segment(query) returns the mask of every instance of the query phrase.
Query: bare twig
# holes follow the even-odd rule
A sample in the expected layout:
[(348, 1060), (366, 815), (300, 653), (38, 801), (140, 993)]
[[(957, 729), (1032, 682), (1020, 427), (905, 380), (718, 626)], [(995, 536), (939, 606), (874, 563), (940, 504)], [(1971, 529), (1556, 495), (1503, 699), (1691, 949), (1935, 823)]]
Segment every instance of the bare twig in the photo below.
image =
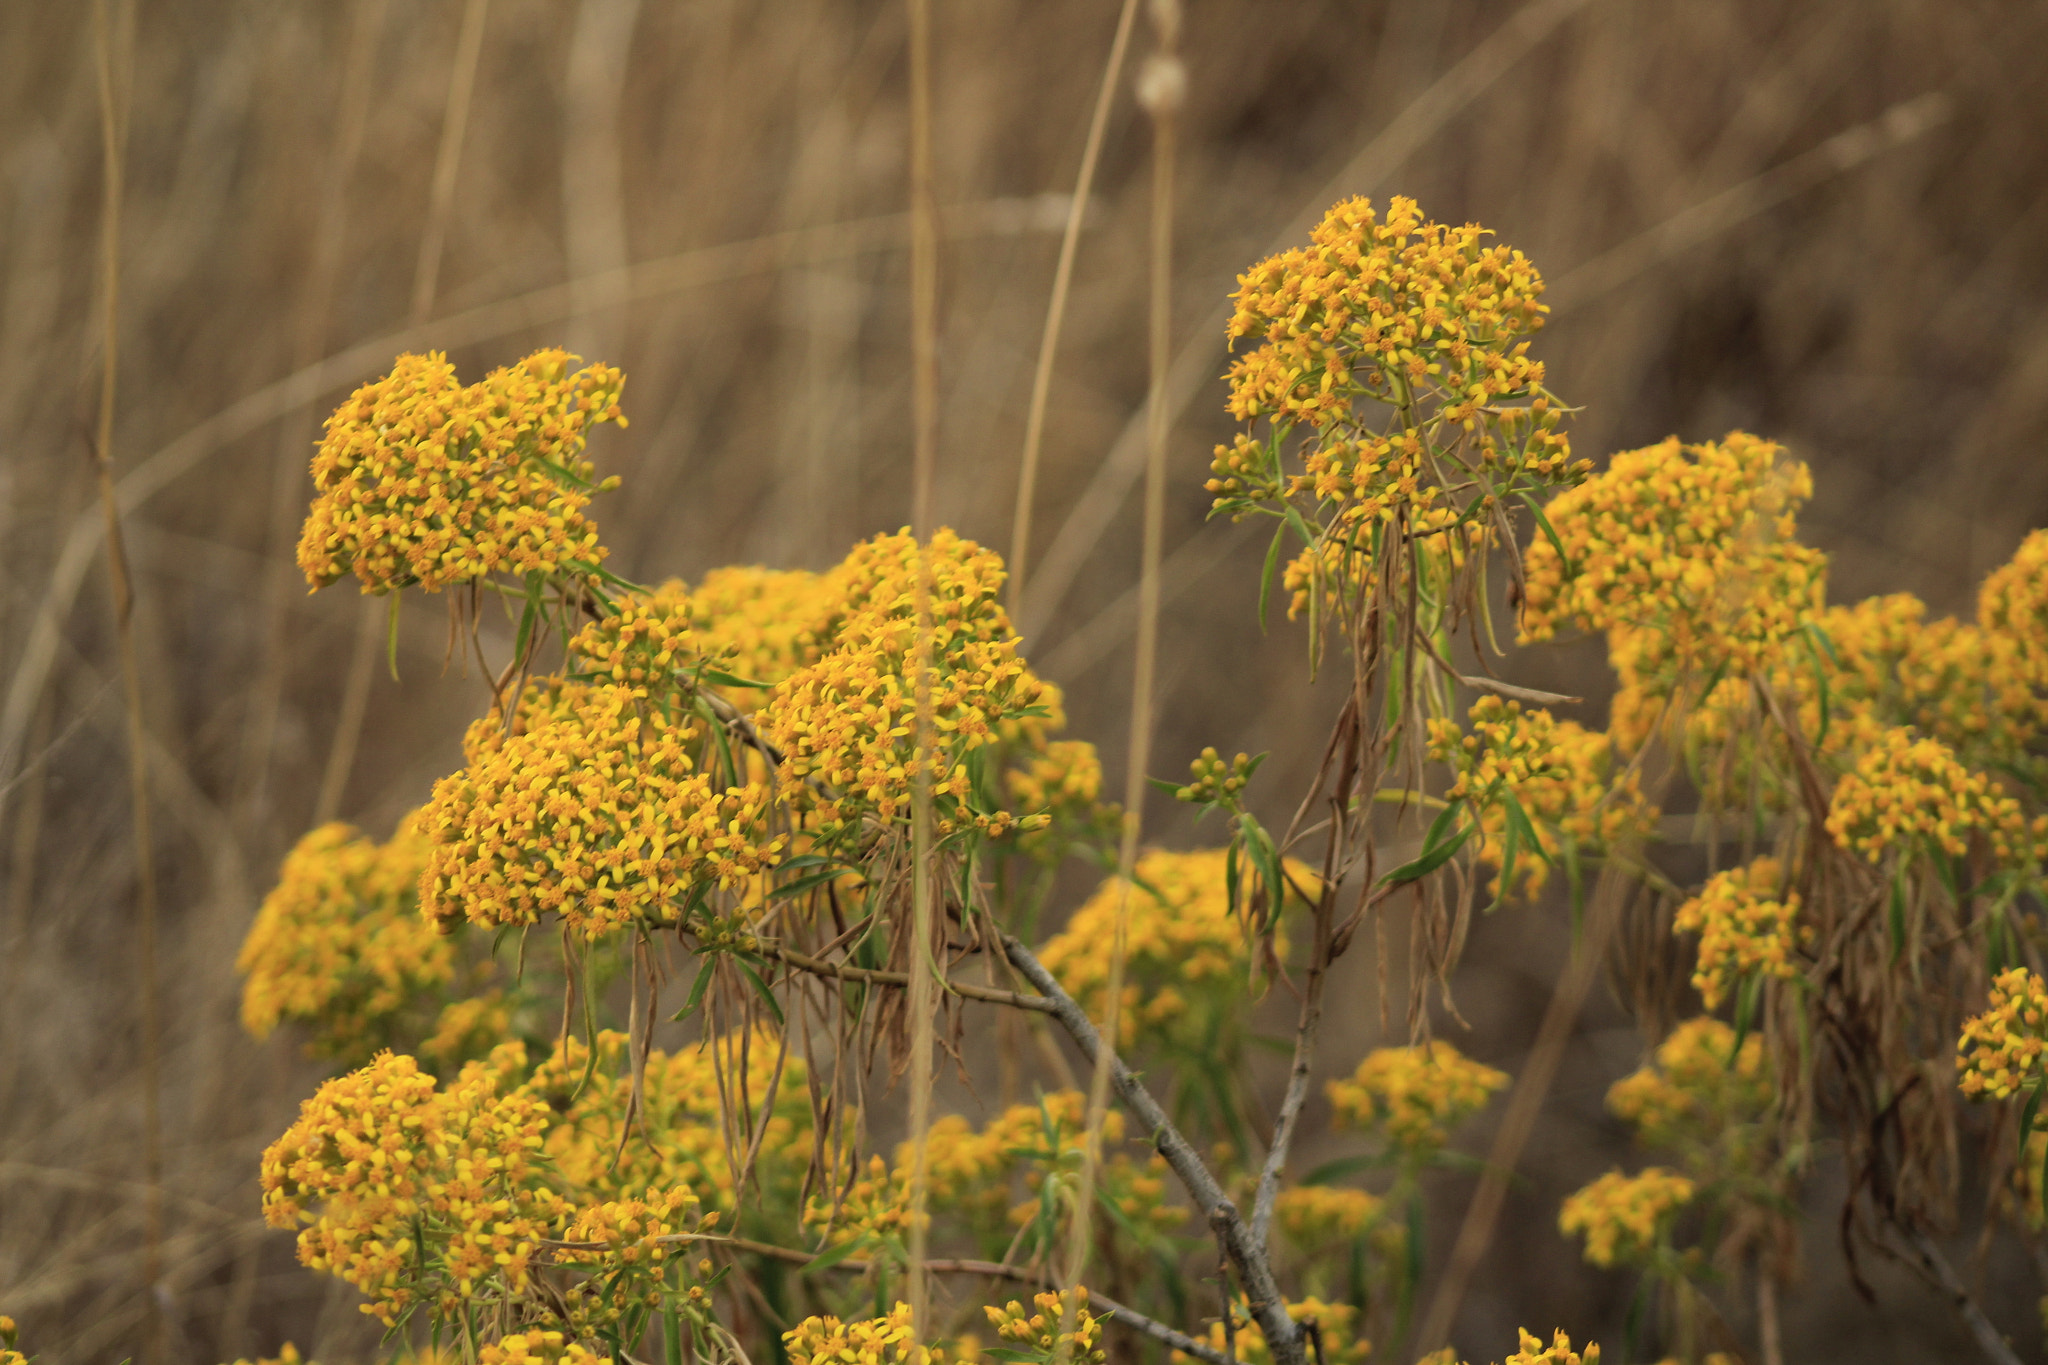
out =
[[(910, 985), (910, 974), (863, 968), (821, 960), (784, 946), (761, 944), (760, 951), (765, 955), (811, 974), (849, 981), (902, 988)], [(1046, 1014), (1057, 1013), (1054, 1005), (1043, 998), (947, 978), (943, 989), (965, 998)]]
[(1987, 1359), (1998, 1365), (2021, 1365), (2021, 1360), (2010, 1344), (1983, 1312), (1939, 1249), (1925, 1233), (1916, 1230), (1907, 1234), (1907, 1240), (1914, 1253), (1919, 1267), (1947, 1296)]
[(1268, 1342), (1275, 1365), (1306, 1365), (1302, 1332), (1288, 1315), (1265, 1246), (1255, 1241), (1230, 1199), (1192, 1146), (1135, 1074), (1105, 1046), (1091, 1019), (1028, 948), (1012, 936), (1004, 935), (1003, 945), (1010, 962), (1054, 1007), (1049, 1013), (1064, 1027), (1089, 1062), (1108, 1055), (1112, 1085), (1150, 1137), (1151, 1142), (1189, 1194), (1202, 1217), (1210, 1221), (1246, 1292), (1249, 1309)]

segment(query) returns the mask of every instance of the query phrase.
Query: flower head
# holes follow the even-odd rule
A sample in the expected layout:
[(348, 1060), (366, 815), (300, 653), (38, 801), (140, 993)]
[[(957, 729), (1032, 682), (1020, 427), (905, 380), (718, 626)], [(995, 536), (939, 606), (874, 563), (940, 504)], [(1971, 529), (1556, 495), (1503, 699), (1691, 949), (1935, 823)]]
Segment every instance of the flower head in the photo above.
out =
[(1423, 1045), (1377, 1049), (1366, 1057), (1349, 1079), (1329, 1082), (1327, 1089), (1339, 1125), (1376, 1130), (1407, 1157), (1422, 1158), (1433, 1154), (1448, 1142), (1451, 1130), (1484, 1107), (1492, 1095), (1507, 1084), (1507, 1074), (1464, 1057), (1450, 1042), (1435, 1040)]
[(1964, 1094), (1974, 1099), (2004, 1100), (2048, 1077), (2048, 987), (2028, 969), (2016, 966), (1998, 975), (1990, 991), (1990, 1008), (1966, 1021), (1957, 1045), (1961, 1060), (1959, 1083)]
[(502, 572), (551, 574), (592, 568), (605, 557), (593, 524), (582, 513), (590, 497), (592, 465), (581, 456), (589, 427), (606, 422), (625, 423), (616, 401), (624, 376), (603, 364), (572, 371), (567, 352), (546, 349), (463, 387), (443, 354), (402, 355), (388, 376), (360, 388), (332, 414), (312, 469), (316, 491), (299, 543), (298, 562), (312, 587), (319, 588), (352, 571), (368, 592), (384, 592), (416, 583), (429, 590)]
[(1793, 956), (1806, 934), (1796, 922), (1800, 901), (1796, 892), (1779, 893), (1783, 875), (1778, 859), (1764, 856), (1744, 867), (1717, 874), (1677, 911), (1673, 925), (1679, 932), (1699, 935), (1700, 942), (1693, 982), (1709, 1010), (1717, 1008), (1735, 984), (1758, 974), (1783, 980), (1796, 978), (1800, 970)]
[(285, 859), (278, 884), (265, 898), (237, 956), (236, 968), (245, 978), (241, 1012), (244, 1028), (261, 1039), (287, 1019), (311, 1026), (315, 1051), (346, 1060), (362, 1060), (388, 1041), (397, 1018), (417, 998), (452, 979), (454, 967), (452, 948), (418, 913), (417, 884), (430, 847), (417, 811), (405, 819), (389, 842), (379, 845), (345, 824), (329, 823), (304, 836)]
[(1902, 727), (1887, 728), (1836, 787), (1825, 826), (1838, 844), (1876, 862), (1890, 852), (1923, 850), (1954, 858), (1966, 853), (1970, 834), (1985, 833), (1998, 860), (2003, 864), (2039, 862), (2048, 834), (2048, 819), (2028, 820), (2016, 800), (2000, 791), (1987, 776), (1966, 770), (1948, 746)]
[(1662, 1167), (1651, 1167), (1632, 1177), (1615, 1169), (1565, 1199), (1558, 1226), (1564, 1234), (1585, 1236), (1584, 1257), (1590, 1263), (1604, 1268), (1641, 1261), (1651, 1255), (1674, 1215), (1692, 1201), (1696, 1187), (1690, 1179)]
[(1761, 1038), (1752, 1033), (1735, 1049), (1735, 1030), (1719, 1019), (1703, 1015), (1680, 1024), (1658, 1048), (1653, 1062), (1612, 1085), (1606, 1098), (1609, 1110), (1629, 1122), (1645, 1144), (1669, 1148), (1718, 1143), (1736, 1128), (1755, 1123), (1767, 1110), (1772, 1100), (1772, 1079), (1764, 1055)]
[(496, 926), (529, 924), (550, 911), (587, 936), (607, 933), (635, 922), (674, 923), (692, 883), (734, 885), (776, 863), (783, 837), (767, 833), (765, 816), (773, 795), (764, 783), (729, 786), (698, 770), (699, 721), (649, 702), (628, 685), (547, 679), (530, 685), (510, 732), (497, 712), (472, 724), (465, 742), (467, 768), (437, 783), (427, 818), (436, 843), (421, 881), (421, 909), (433, 918)]

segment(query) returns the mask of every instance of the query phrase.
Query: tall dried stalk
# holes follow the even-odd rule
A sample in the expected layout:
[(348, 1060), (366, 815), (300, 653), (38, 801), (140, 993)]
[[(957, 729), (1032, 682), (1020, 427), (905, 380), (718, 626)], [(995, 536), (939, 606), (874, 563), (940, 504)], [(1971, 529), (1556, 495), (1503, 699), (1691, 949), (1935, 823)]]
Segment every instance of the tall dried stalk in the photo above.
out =
[(164, 1212), (161, 1095), (161, 1012), (158, 977), (158, 912), (148, 774), (148, 749), (139, 666), (133, 628), (134, 590), (124, 549), (113, 477), (114, 425), (119, 356), (120, 235), (132, 70), (134, 8), (123, 0), (97, 0), (94, 10), (94, 47), (100, 100), (103, 188), (100, 276), (102, 342), (99, 405), (94, 454), (100, 499), (105, 520), (109, 582), (124, 683), (136, 875), (137, 965), (143, 1108), (144, 1231), (141, 1293), (145, 1322), (144, 1359), (158, 1365), (168, 1359), (168, 1335), (158, 1291), (163, 1271)]
[[(415, 267), (407, 325), (409, 330), (423, 327), (431, 315), (453, 202), (453, 192), (474, 91), (489, 0), (467, 0), (451, 71), (434, 172), (432, 200)], [(363, 729), (388, 605), (372, 596), (361, 603), (347, 671), (344, 694), (316, 802), (314, 822), (316, 827), (335, 818), (341, 806)], [(588, 310), (588, 285), (579, 293), (572, 277), (571, 304), (579, 314)], [(386, 0), (376, 0), (380, 11)]]
[[(298, 575), (289, 560), (302, 510), (307, 451), (315, 423), (310, 402), (291, 413), (283, 423), (273, 463), (269, 539), (273, 557), (281, 560), (269, 569), (264, 599), (261, 653), (245, 731), (236, 805), (249, 815), (264, 809), (289, 657), (290, 609), (298, 590)], [(299, 308), (294, 349), (294, 368), (305, 368), (324, 354), (332, 301), (340, 268), (347, 219), (348, 191), (361, 151), (371, 104), (371, 76), (388, 0), (359, 0), (351, 19), (351, 34), (343, 71), (339, 117), (317, 204), (312, 258)]]
[(1086, 137), (1073, 196), (1063, 234), (1035, 368), (1027, 418), (1008, 562), (1011, 617), (1021, 619), (1029, 562), (1030, 541), (1044, 423), (1053, 366), (1064, 321), (1075, 256), (1102, 143), (1136, 15), (1138, 0), (1124, 0)]
[(1105, 983), (1101, 1035), (1105, 1042), (1094, 1057), (1088, 1103), (1086, 1134), (1062, 1288), (1070, 1292), (1080, 1283), (1087, 1264), (1104, 1123), (1109, 1099), (1113, 1053), (1120, 1035), (1120, 1013), (1127, 953), (1130, 910), (1154, 728), (1161, 561), (1164, 533), (1167, 440), (1170, 427), (1166, 388), (1171, 342), (1171, 295), (1176, 132), (1188, 78), (1179, 56), (1181, 14), (1178, 0), (1151, 0), (1150, 15), (1156, 46), (1140, 73), (1137, 98), (1152, 120), (1154, 134), (1149, 257), (1147, 460), (1139, 603), (1122, 827), (1117, 870), (1118, 899)]
[(936, 741), (931, 686), (933, 620), (931, 548), (938, 417), (937, 364), (937, 221), (932, 179), (930, 0), (908, 0), (910, 62), (909, 183), (911, 226), (912, 423), (913, 429), (912, 516), (919, 563), (915, 594), (914, 680), (916, 765), (912, 796), (912, 895), (908, 1006), (911, 1026), (909, 1126), (912, 1156), (909, 1184), (909, 1291), (913, 1328), (920, 1342), (931, 1337), (926, 1214), (929, 1196), (929, 1141), (937, 1005), (932, 944), (934, 903), (932, 760)]

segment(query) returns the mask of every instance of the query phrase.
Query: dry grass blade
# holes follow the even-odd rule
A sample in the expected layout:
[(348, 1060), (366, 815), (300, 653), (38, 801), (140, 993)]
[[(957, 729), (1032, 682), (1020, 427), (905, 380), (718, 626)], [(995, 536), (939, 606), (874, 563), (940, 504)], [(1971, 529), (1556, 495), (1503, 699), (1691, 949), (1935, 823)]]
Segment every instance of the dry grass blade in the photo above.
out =
[(912, 521), (918, 559), (912, 661), (917, 761), (912, 786), (911, 924), (909, 946), (910, 1083), (909, 1132), (912, 1154), (908, 1194), (910, 1219), (908, 1289), (915, 1340), (925, 1342), (934, 1336), (926, 1261), (930, 1183), (929, 1145), (937, 1008), (933, 951), (936, 868), (933, 853), (933, 759), (937, 737), (933, 711), (933, 506), (938, 434), (938, 231), (932, 172), (932, 20), (930, 0), (909, 0), (909, 188), (911, 233)]
[[(1118, 855), (1116, 913), (1103, 994), (1102, 1046), (1094, 1059), (1088, 1102), (1086, 1136), (1071, 1227), (1067, 1263), (1062, 1274), (1063, 1312), (1072, 1316), (1071, 1297), (1087, 1268), (1105, 1121), (1110, 1097), (1113, 1050), (1118, 1044), (1131, 912), (1154, 725), (1166, 486), (1166, 451), (1170, 424), (1166, 388), (1171, 341), (1176, 130), (1186, 93), (1187, 73), (1179, 54), (1180, 7), (1177, 0), (1154, 0), (1149, 10), (1156, 44), (1139, 75), (1138, 97), (1154, 128), (1149, 263), (1147, 450), (1145, 502), (1138, 615), (1122, 829)], [(1287, 1363), (1288, 1340), (1275, 1341), (1275, 1359)]]
[(1065, 315), (1080, 232), (1103, 140), (1138, 7), (1138, 0), (1124, 0), (1086, 137), (1074, 193), (1063, 235), (1040, 343), (1027, 415), (1009, 553), (1009, 599), (1013, 617), (1020, 616), (1025, 599), (1031, 536), (1042, 439), (1052, 372)]

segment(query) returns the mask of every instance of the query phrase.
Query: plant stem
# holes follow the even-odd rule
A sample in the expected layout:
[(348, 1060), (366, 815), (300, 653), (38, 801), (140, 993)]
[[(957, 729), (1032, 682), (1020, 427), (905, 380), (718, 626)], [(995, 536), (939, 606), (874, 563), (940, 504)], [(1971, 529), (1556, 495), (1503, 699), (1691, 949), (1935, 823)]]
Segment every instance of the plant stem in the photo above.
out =
[(1006, 956), (1019, 971), (1054, 1007), (1051, 1012), (1090, 1063), (1106, 1056), (1115, 1089), (1195, 1203), (1198, 1212), (1211, 1223), (1246, 1292), (1250, 1312), (1264, 1334), (1275, 1365), (1306, 1365), (1303, 1334), (1287, 1313), (1265, 1246), (1257, 1241), (1214, 1176), (1137, 1076), (1105, 1046), (1090, 1018), (1027, 947), (1007, 934), (1003, 941)]

